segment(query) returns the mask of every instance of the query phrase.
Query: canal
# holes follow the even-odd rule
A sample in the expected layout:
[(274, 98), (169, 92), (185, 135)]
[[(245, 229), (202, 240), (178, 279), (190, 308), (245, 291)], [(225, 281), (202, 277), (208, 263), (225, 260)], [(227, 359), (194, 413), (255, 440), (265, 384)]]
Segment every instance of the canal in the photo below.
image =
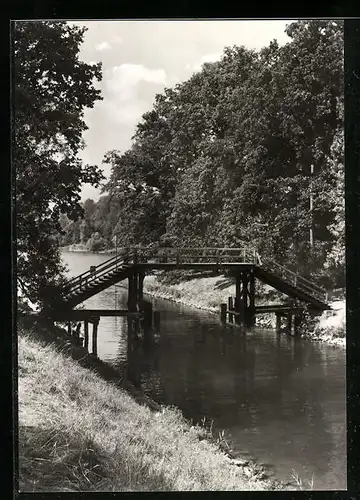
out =
[[(98, 356), (103, 360), (126, 371), (130, 379), (158, 403), (178, 406), (186, 417), (198, 422), (205, 417), (207, 422), (213, 421), (214, 432), (225, 431), (225, 438), (232, 448), (268, 467), (279, 480), (289, 482), (295, 472), (302, 481), (305, 490), (311, 482), (315, 490), (333, 490), (346, 489), (346, 352), (341, 348), (308, 340), (290, 338), (285, 335), (277, 336), (274, 331), (256, 328), (244, 334), (236, 328), (221, 325), (216, 315), (163, 300), (151, 299), (155, 310), (161, 311), (161, 328), (152, 345), (147, 348), (140, 343), (128, 360), (127, 339), (127, 319), (123, 317), (101, 317), (98, 336)], [(127, 308), (127, 289), (116, 286), (104, 291), (86, 301), (84, 307), (97, 309)], [(109, 255), (63, 252), (63, 258), (69, 268), (69, 275), (74, 276), (108, 259)]]

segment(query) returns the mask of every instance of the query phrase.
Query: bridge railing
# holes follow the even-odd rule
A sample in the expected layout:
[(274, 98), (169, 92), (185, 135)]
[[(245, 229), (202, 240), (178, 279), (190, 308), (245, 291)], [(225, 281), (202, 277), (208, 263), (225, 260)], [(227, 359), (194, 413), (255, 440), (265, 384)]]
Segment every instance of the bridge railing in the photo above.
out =
[(230, 247), (182, 247), (178, 248), (170, 247), (133, 247), (119, 247), (116, 255), (97, 266), (93, 266), (87, 271), (69, 280), (62, 288), (62, 294), (66, 295), (82, 289), (96, 280), (105, 276), (110, 272), (121, 268), (125, 265), (134, 265), (138, 263), (166, 263), (170, 264), (203, 263), (214, 263), (218, 264), (239, 263), (255, 264), (274, 273), (285, 281), (306, 293), (313, 296), (323, 302), (327, 302), (327, 293), (325, 289), (291, 271), (270, 259), (262, 259), (255, 248), (247, 247), (234, 248)]
[(67, 295), (81, 289), (109, 273), (127, 264), (132, 265), (140, 262), (177, 264), (192, 263), (215, 263), (219, 264), (230, 263), (256, 263), (258, 259), (256, 249), (243, 247), (241, 248), (226, 247), (222, 248), (216, 247), (184, 247), (180, 248), (168, 247), (159, 247), (155, 248), (139, 247), (118, 247), (117, 254), (99, 265), (90, 267), (90, 269), (67, 281), (61, 290), (63, 295)]
[(327, 303), (327, 291), (313, 282), (305, 278), (282, 266), (274, 261), (266, 259), (260, 259), (261, 266), (266, 269), (273, 272), (278, 276), (282, 278), (283, 280), (296, 287), (305, 293), (313, 296), (317, 299), (323, 302)]
[(115, 256), (96, 266), (92, 266), (86, 271), (67, 281), (62, 288), (62, 294), (68, 294), (80, 289), (110, 272), (119, 268), (125, 263), (123, 254)]
[(220, 264), (227, 263), (255, 263), (257, 256), (256, 250), (247, 248), (190, 247), (172, 248), (174, 247), (160, 247), (156, 249), (136, 248), (131, 249), (132, 256), (137, 262), (162, 263), (176, 264), (197, 263), (216, 263)]

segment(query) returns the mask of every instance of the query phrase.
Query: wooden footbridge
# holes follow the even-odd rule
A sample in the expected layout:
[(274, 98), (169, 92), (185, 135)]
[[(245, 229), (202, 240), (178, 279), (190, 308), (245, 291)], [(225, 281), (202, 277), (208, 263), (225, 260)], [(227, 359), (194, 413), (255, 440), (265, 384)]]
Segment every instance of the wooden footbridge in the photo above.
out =
[[(285, 316), (295, 318), (298, 312), (306, 307), (311, 310), (320, 312), (330, 308), (327, 303), (327, 293), (325, 289), (271, 260), (261, 258), (256, 250), (247, 247), (241, 248), (152, 248), (132, 247), (130, 248), (120, 248), (117, 255), (79, 275), (67, 281), (59, 290), (58, 295), (49, 300), (49, 313), (53, 320), (83, 320), (95, 318), (93, 322), (102, 315), (136, 315), (143, 298), (143, 284), (146, 273), (156, 270), (185, 269), (206, 269), (220, 272), (228, 271), (235, 279), (235, 294), (234, 301), (229, 297), (229, 307), (222, 305), (222, 320), (226, 314), (233, 315), (235, 322), (251, 326), (255, 324), (255, 315), (273, 311), (278, 317)], [(92, 296), (123, 280), (128, 280), (128, 309), (124, 311), (105, 311), (77, 310), (73, 308)], [(271, 286), (288, 296), (291, 304), (277, 305), (255, 306), (255, 278)]]

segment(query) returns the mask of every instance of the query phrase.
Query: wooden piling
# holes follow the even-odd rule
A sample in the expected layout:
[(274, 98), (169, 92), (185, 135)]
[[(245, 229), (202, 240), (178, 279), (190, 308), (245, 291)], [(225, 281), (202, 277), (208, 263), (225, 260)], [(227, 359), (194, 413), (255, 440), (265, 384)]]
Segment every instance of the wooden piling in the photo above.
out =
[(233, 309), (234, 308), (233, 301), (233, 297), (231, 296), (232, 297), (228, 297), (228, 309), (229, 311)]
[(226, 323), (227, 305), (226, 303), (222, 303), (220, 307), (220, 319), (222, 323)]
[(136, 306), (138, 290), (137, 291), (138, 285), (138, 278), (137, 274), (133, 273), (135, 274), (129, 276), (128, 279), (128, 310), (130, 311), (134, 311), (136, 310)]
[(143, 285), (145, 277), (145, 273), (143, 272), (139, 272), (137, 276), (137, 295), (138, 301), (139, 303), (142, 299), (143, 301)]
[(235, 315), (235, 323), (239, 325), (244, 325), (245, 323), (245, 304), (243, 299), (239, 297), (235, 297), (235, 309), (238, 314)]
[(70, 336), (72, 335), (71, 326), (71, 322), (67, 322), (67, 327), (68, 335)]
[(236, 309), (236, 304), (239, 299), (240, 299), (241, 295), (241, 276), (239, 273), (236, 277), (236, 281), (235, 286), (236, 290), (235, 299), (235, 307)]
[(98, 329), (99, 319), (95, 319), (93, 323), (93, 327), (92, 344), (92, 352), (96, 357), (97, 355), (97, 341)]
[(74, 334), (75, 343), (78, 345), (80, 344), (80, 335), (81, 323), (78, 323), (75, 329)]
[(84, 346), (87, 350), (88, 349), (89, 339), (89, 325), (88, 321), (84, 321)]

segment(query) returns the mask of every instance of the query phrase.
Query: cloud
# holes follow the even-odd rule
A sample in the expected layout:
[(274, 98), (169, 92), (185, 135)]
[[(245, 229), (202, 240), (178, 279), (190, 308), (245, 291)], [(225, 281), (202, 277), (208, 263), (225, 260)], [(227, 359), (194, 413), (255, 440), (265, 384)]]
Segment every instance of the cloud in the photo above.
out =
[(117, 124), (132, 128), (135, 127), (136, 123), (140, 120), (142, 115), (151, 108), (151, 104), (141, 100), (134, 100), (129, 102), (123, 103), (118, 103), (113, 101), (103, 102), (103, 108), (106, 114), (111, 120)]
[(95, 49), (98, 51), (110, 50), (111, 49), (111, 45), (106, 41), (104, 41), (97, 45), (96, 45)]
[(105, 84), (109, 98), (104, 103), (104, 107), (108, 116), (115, 122), (132, 127), (139, 121), (143, 113), (151, 109), (155, 94), (162, 91), (164, 86), (167, 82), (167, 75), (163, 69), (151, 69), (139, 64), (125, 63), (119, 66), (114, 66), (106, 71), (105, 78)]
[(136, 86), (143, 81), (143, 82), (166, 85), (166, 72), (162, 69), (151, 69), (147, 68), (143, 65), (126, 63), (119, 66), (115, 66), (111, 68), (109, 77), (106, 82), (107, 88), (110, 93), (116, 94), (117, 99), (122, 100), (127, 100), (132, 98), (136, 92)]
[(186, 69), (194, 71), (194, 72), (201, 71), (203, 64), (209, 62), (214, 62), (220, 60), (221, 56), (222, 56), (222, 52), (214, 52), (216, 53), (211, 53), (203, 55), (200, 59), (200, 60), (195, 63), (191, 64), (186, 64)]

